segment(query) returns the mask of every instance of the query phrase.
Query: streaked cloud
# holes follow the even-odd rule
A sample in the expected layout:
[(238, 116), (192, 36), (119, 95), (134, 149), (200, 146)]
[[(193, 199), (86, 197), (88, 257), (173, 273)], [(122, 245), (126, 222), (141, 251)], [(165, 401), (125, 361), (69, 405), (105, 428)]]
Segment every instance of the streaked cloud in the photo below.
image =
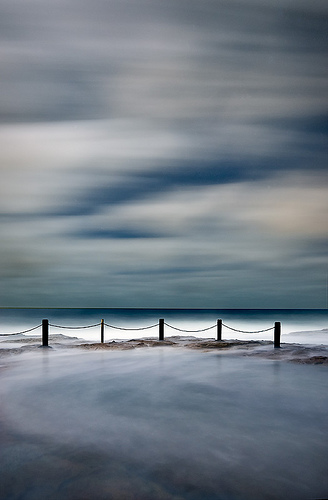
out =
[(37, 0), (0, 0), (0, 51), (2, 75), (0, 142), (1, 305), (68, 305), (165, 307), (324, 307), (322, 277), (326, 274), (327, 212), (327, 57), (326, 34), (328, 7), (322, 0), (303, 1), (229, 0), (180, 1), (138, 0), (54, 1), (47, 5)]

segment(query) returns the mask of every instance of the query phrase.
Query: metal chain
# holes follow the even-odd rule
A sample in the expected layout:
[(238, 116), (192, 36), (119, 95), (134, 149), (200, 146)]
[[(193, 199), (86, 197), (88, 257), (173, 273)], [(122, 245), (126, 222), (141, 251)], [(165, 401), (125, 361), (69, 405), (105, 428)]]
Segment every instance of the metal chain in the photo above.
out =
[(211, 326), (207, 328), (196, 330), (187, 330), (178, 328), (166, 323), (163, 323), (167, 326), (173, 329), (178, 331), (190, 333), (194, 333), (206, 331), (212, 329), (216, 327), (216, 325)]
[(152, 328), (158, 326), (158, 323), (150, 326), (137, 328), (128, 328), (120, 327), (112, 325), (105, 323), (103, 324), (106, 326), (114, 329), (125, 330), (131, 330), (135, 331), (140, 330), (144, 330)]
[[(112, 325), (105, 323), (103, 324), (110, 328), (127, 331), (138, 331), (150, 329), (158, 326), (158, 323), (149, 326), (136, 328), (126, 328)], [(96, 327), (101, 325), (101, 323), (94, 324), (85, 326), (67, 326), (57, 325), (50, 323), (48, 325), (56, 328), (67, 329), (73, 329), (75, 330), (80, 329), (84, 329)], [(168, 327), (181, 332), (191, 333), (195, 333), (207, 331), (216, 327), (218, 325), (213, 325), (204, 329), (192, 330), (181, 329), (173, 326), (165, 322), (164, 324)], [(222, 326), (236, 332), (243, 333), (262, 333), (267, 331), (274, 330), (274, 327), (256, 331), (245, 331), (233, 328), (227, 325), (222, 323)], [(0, 336), (17, 335), (27, 333), (37, 329), (43, 325), (39, 325), (37, 326), (23, 331), (12, 333), (0, 334)]]
[(0, 336), (17, 335), (29, 332), (37, 329), (38, 328), (42, 326), (41, 324), (37, 326), (30, 329), (29, 329), (19, 332), (12, 333), (0, 334)]
[(261, 333), (269, 331), (274, 329), (274, 327), (271, 327), (267, 329), (255, 331), (244, 331), (236, 329), (233, 328), (226, 325), (222, 323), (222, 327), (223, 326), (233, 331), (241, 333)]
[(49, 323), (49, 326), (56, 327), (56, 328), (69, 329), (85, 329), (95, 327), (100, 325), (101, 323), (94, 324), (86, 326), (80, 326), (76, 327), (72, 326), (65, 326), (57, 325)]

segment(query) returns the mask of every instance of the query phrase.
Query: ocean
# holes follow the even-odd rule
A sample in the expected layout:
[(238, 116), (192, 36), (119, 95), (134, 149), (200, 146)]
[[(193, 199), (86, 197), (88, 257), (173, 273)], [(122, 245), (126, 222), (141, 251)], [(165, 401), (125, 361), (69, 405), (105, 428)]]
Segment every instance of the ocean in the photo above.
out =
[[(12, 350), (2, 349), (0, 360), (0, 498), (15, 500), (123, 500), (281, 500), (304, 500), (328, 498), (327, 465), (328, 461), (327, 430), (328, 386), (328, 366), (287, 362), (282, 358), (258, 356), (259, 351), (234, 349), (201, 351), (164, 345), (126, 350), (81, 349), (56, 341), (52, 349), (39, 349), (38, 345), (24, 345), (19, 335), (13, 341)], [(217, 318), (235, 330), (223, 329), (223, 338), (272, 338), (272, 330), (259, 333), (241, 333), (234, 330), (254, 331), (273, 327), (275, 320), (282, 323), (282, 342), (298, 342), (302, 344), (328, 344), (327, 310), (222, 310), (132, 309), (0, 309), (0, 329), (2, 334), (36, 328), (25, 335), (40, 335), (42, 318), (50, 320), (50, 332), (100, 341), (100, 319), (106, 320), (105, 339), (121, 338), (158, 337), (158, 319), (165, 318), (165, 335), (192, 335), (203, 338), (215, 338)], [(148, 330), (120, 330), (115, 328), (141, 328), (150, 326)], [(283, 348), (275, 350), (269, 345), (264, 349), (284, 354)], [(290, 346), (297, 351), (302, 351), (303, 346)]]

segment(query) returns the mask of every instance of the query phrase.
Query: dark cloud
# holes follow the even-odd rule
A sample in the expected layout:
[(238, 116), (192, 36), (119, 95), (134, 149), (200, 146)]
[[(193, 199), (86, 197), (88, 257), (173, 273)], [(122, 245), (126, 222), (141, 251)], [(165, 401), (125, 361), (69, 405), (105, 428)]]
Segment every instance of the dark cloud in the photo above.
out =
[(206, 164), (200, 162), (196, 163), (191, 161), (173, 167), (165, 165), (155, 171), (139, 171), (137, 176), (127, 174), (118, 182), (113, 182), (109, 174), (107, 185), (104, 181), (102, 186), (86, 189), (77, 200), (75, 196), (73, 205), (68, 204), (58, 208), (56, 212), (47, 212), (43, 215), (70, 216), (90, 215), (98, 212), (102, 207), (118, 205), (154, 197), (169, 192), (190, 187), (227, 184), (237, 182), (260, 179), (268, 175), (265, 169), (254, 169), (252, 164), (235, 165), (230, 163), (220, 167), (215, 163)]
[[(84, 192), (74, 196), (74, 203), (70, 204), (68, 199), (54, 212), (45, 211), (44, 216), (78, 216), (94, 214), (103, 208), (148, 199), (153, 199), (166, 193), (192, 188), (249, 182), (256, 182), (266, 180), (271, 183), (272, 178), (280, 173), (306, 171), (309, 163), (304, 161), (304, 156), (310, 157), (312, 144), (305, 144), (303, 148), (308, 147), (304, 154), (300, 151), (298, 156), (291, 158), (279, 158), (279, 153), (273, 158), (242, 159), (238, 162), (228, 161), (216, 162), (188, 161), (180, 162), (173, 166), (165, 164), (155, 170), (140, 170), (136, 173), (122, 175), (120, 180), (113, 181), (111, 175), (103, 176), (102, 186), (90, 187), (86, 188)], [(325, 153), (324, 144), (321, 144), (323, 154), (320, 161), (318, 161), (320, 149), (319, 144), (315, 155), (316, 163), (310, 167), (313, 175), (315, 171), (326, 170)]]
[(77, 237), (85, 239), (117, 239), (121, 240), (130, 239), (139, 239), (158, 238), (164, 236), (159, 233), (154, 233), (143, 231), (138, 231), (137, 229), (123, 228), (116, 228), (118, 229), (104, 230), (101, 229), (81, 230), (69, 236)]

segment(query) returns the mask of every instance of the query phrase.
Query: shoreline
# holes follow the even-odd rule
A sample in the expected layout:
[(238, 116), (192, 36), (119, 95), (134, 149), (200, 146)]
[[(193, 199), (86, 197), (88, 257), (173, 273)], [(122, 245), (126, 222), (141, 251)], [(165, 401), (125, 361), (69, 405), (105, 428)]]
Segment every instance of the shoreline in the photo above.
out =
[(41, 347), (39, 337), (21, 335), (19, 339), (9, 335), (7, 339), (0, 341), (0, 359), (6, 358), (20, 354), (40, 352), (44, 349), (58, 351), (77, 349), (85, 351), (103, 351), (126, 350), (158, 347), (202, 350), (204, 352), (218, 352), (253, 357), (257, 357), (279, 361), (285, 361), (303, 364), (321, 365), (328, 366), (328, 346), (296, 343), (282, 343), (280, 348), (273, 348), (273, 342), (269, 340), (236, 340), (238, 339), (216, 341), (211, 338), (205, 339), (189, 336), (171, 336), (161, 341), (153, 337), (146, 337), (137, 339), (121, 340), (113, 340), (102, 343), (89, 341), (76, 337), (70, 337), (60, 334), (49, 335), (49, 347)]

